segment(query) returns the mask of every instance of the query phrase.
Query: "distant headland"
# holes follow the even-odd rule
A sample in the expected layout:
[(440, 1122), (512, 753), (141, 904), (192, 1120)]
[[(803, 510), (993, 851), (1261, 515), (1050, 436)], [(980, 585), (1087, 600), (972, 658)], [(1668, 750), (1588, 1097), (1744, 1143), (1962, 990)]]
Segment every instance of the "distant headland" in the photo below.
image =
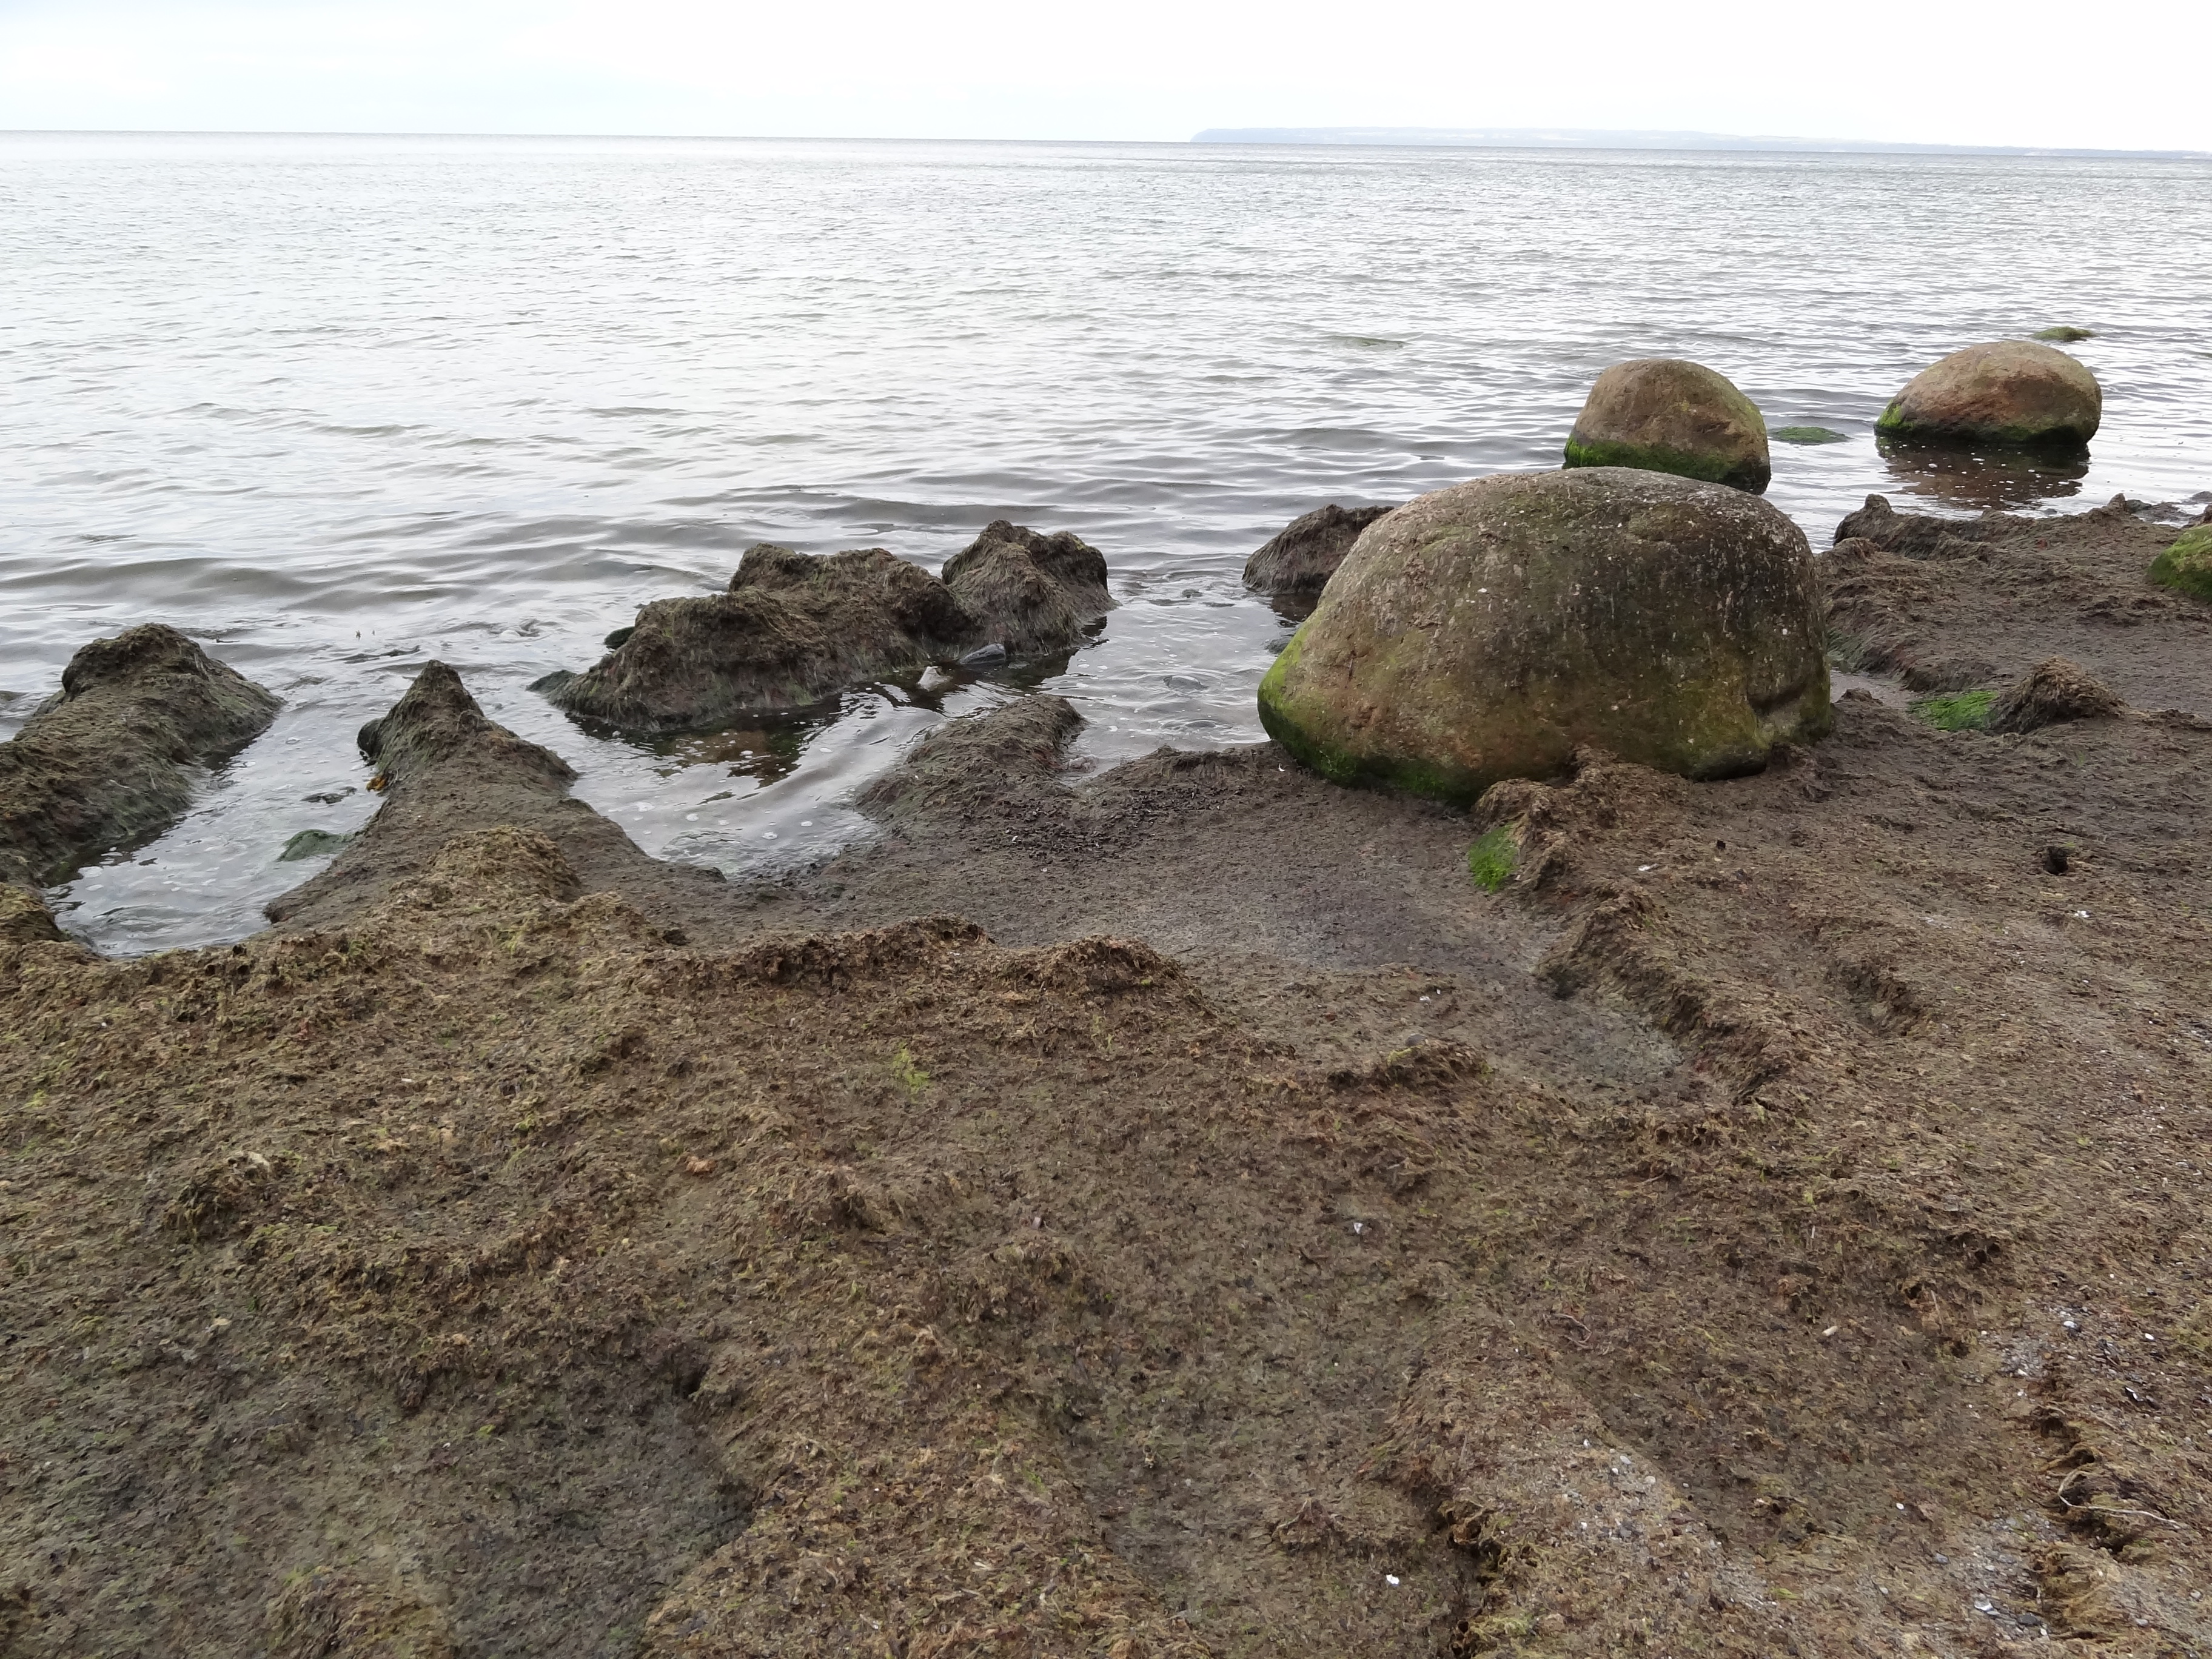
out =
[(1281, 128), (1212, 128), (1198, 132), (1190, 142), (1199, 143), (1565, 149), (2006, 156), (2067, 158), (2212, 160), (2212, 151), (2110, 149), (2059, 147), (1981, 146), (1722, 134), (1692, 131), (1548, 128), (1285, 127)]

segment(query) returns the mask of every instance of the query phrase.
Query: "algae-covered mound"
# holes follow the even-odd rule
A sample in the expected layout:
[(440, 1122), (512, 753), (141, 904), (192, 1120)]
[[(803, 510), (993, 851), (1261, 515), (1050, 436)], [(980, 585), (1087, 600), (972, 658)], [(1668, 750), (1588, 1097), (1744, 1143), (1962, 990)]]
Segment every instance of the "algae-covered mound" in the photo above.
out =
[(1251, 555), (1243, 569), (1243, 580), (1247, 586), (1267, 594), (1313, 594), (1320, 592), (1367, 526), (1394, 509), (1390, 505), (1374, 505), (1348, 509), (1330, 502), (1298, 517)]
[(1889, 437), (2060, 449), (2078, 448), (2094, 437), (2101, 420), (2101, 389), (2091, 371), (2069, 355), (2034, 341), (2008, 340), (1970, 347), (1951, 354), (1914, 377), (1886, 408), (1876, 422), (1877, 432)]
[(2202, 599), (2212, 600), (2212, 520), (2191, 528), (2156, 556), (2149, 568), (2149, 577), (2154, 583)]
[(91, 642), (76, 652), (64, 672), (60, 693), (40, 707), (12, 740), (0, 745), (0, 880), (33, 883), (56, 878), (84, 857), (150, 836), (185, 807), (191, 795), (191, 768), (211, 764), (240, 748), (270, 724), (280, 700), (219, 661), (174, 628), (150, 623)]
[(989, 524), (973, 544), (945, 562), (941, 579), (971, 621), (972, 646), (999, 645), (1015, 656), (1064, 650), (1074, 644), (1082, 629), (1113, 607), (1103, 555), (1070, 532), (1046, 535), (1000, 519)]
[(999, 520), (947, 565), (942, 580), (880, 547), (813, 557), (766, 543), (748, 550), (725, 593), (650, 602), (629, 628), (609, 635), (613, 647), (595, 666), (580, 673), (556, 672), (535, 683), (558, 707), (638, 730), (668, 731), (711, 726), (742, 713), (808, 706), (853, 684), (954, 659), (977, 647), (997, 644), (1016, 655), (1071, 647), (1085, 625), (1111, 607), (1103, 555), (1069, 532), (1047, 536)]
[(1771, 472), (1766, 427), (1756, 405), (1725, 377), (1701, 364), (1678, 359), (1645, 359), (1613, 365), (1600, 374), (1566, 442), (1565, 465), (1569, 467), (1621, 466), (1674, 474), (1759, 493), (1766, 489)]
[(1498, 780), (1555, 774), (1583, 744), (1695, 778), (1756, 771), (1777, 744), (1818, 738), (1832, 721), (1817, 583), (1805, 537), (1783, 513), (1739, 491), (1651, 472), (1604, 468), (1492, 477), (1420, 497), (1365, 532), (1259, 689), (1260, 715), (1269, 733), (1306, 763), (1338, 782), (1378, 781), (1447, 799), (1470, 800)]

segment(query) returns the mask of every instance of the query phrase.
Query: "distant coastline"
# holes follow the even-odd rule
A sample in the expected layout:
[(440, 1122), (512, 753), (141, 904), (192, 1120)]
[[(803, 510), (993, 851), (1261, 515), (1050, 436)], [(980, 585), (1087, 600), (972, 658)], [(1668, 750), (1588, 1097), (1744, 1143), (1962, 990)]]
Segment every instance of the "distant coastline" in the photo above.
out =
[(1301, 127), (1206, 129), (1194, 136), (1192, 143), (1663, 150), (1984, 156), (2135, 160), (2212, 160), (2212, 151), (2163, 149), (2130, 149), (1937, 144), (1635, 130), (1608, 131), (1556, 128)]

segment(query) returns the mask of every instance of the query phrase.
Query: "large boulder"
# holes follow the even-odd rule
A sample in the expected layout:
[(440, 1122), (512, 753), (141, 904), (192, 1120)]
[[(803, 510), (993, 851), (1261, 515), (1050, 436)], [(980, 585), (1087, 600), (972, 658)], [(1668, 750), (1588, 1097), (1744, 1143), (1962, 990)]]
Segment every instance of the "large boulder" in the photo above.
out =
[(1017, 656), (1072, 647), (1084, 626), (1111, 606), (1103, 556), (1069, 532), (1044, 536), (1000, 520), (947, 563), (943, 580), (879, 547), (814, 557), (764, 543), (747, 551), (726, 593), (654, 601), (641, 608), (633, 626), (610, 636), (613, 648), (589, 671), (546, 675), (535, 686), (569, 712), (638, 730), (670, 731), (713, 726), (746, 713), (810, 706), (853, 684), (919, 669), (994, 644)]
[(1348, 508), (1331, 502), (1298, 517), (1251, 555), (1245, 566), (1243, 579), (1246, 586), (1269, 595), (1318, 594), (1359, 536), (1371, 523), (1395, 509), (1390, 504)]
[(1306, 763), (1339, 782), (1378, 781), (1445, 799), (1468, 801), (1500, 779), (1556, 774), (1583, 744), (1699, 779), (1758, 770), (1778, 744), (1815, 739), (1832, 722), (1817, 580), (1806, 538), (1783, 513), (1740, 491), (1648, 471), (1607, 468), (1492, 477), (1417, 498), (1364, 533), (1259, 689), (1260, 715), (1269, 733)]
[(1710, 368), (1684, 360), (1658, 358), (1632, 361), (1608, 367), (1599, 375), (1565, 444), (1566, 467), (1627, 467), (1677, 475), (1758, 493), (1767, 488), (1771, 474), (1767, 430), (1759, 409), (1733, 383)]
[(1882, 412), (1876, 423), (1877, 433), (1897, 438), (2027, 447), (2080, 448), (2094, 435), (2101, 419), (2101, 387), (2089, 369), (2065, 352), (2030, 340), (2009, 340), (1970, 347), (1952, 354), (1915, 376)]

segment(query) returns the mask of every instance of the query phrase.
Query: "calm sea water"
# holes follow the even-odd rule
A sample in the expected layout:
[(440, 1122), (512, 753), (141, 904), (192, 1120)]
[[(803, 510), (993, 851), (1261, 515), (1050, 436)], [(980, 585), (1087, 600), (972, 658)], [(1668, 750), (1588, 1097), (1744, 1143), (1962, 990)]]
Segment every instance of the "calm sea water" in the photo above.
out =
[[(526, 689), (550, 668), (582, 666), (647, 599), (723, 586), (744, 547), (765, 538), (816, 552), (881, 544), (933, 568), (994, 516), (1083, 534), (1106, 552), (1121, 604), (1096, 640), (1037, 681), (1084, 709), (1091, 759), (1257, 737), (1252, 692), (1288, 625), (1237, 582), (1243, 558), (1291, 517), (1325, 501), (1392, 501), (1492, 471), (1550, 466), (1595, 373), (1628, 356), (1687, 355), (1729, 374), (1778, 425), (1821, 424), (1848, 441), (1777, 452), (1772, 498), (1823, 547), (1838, 517), (1873, 489), (1949, 506), (2185, 499), (2212, 487), (2212, 165), (2002, 159), (1136, 146), (0, 136), (0, 737), (13, 730), (83, 641), (143, 619), (173, 622), (287, 700), (269, 734), (218, 772), (175, 830), (57, 890), (67, 926), (119, 953), (243, 936), (264, 902), (318, 866), (277, 858), (297, 831), (355, 830), (374, 810), (352, 737), (433, 656), (454, 665), (492, 715), (577, 764), (580, 793), (654, 853), (757, 872), (817, 857), (862, 827), (844, 800), (935, 720), (1024, 691), (1014, 681), (866, 689), (808, 718), (651, 744), (580, 729)], [(2075, 349), (2105, 383), (2107, 418), (2086, 477), (1900, 476), (1874, 449), (1870, 421), (1911, 372), (1958, 345), (2065, 323), (2096, 331)]]

